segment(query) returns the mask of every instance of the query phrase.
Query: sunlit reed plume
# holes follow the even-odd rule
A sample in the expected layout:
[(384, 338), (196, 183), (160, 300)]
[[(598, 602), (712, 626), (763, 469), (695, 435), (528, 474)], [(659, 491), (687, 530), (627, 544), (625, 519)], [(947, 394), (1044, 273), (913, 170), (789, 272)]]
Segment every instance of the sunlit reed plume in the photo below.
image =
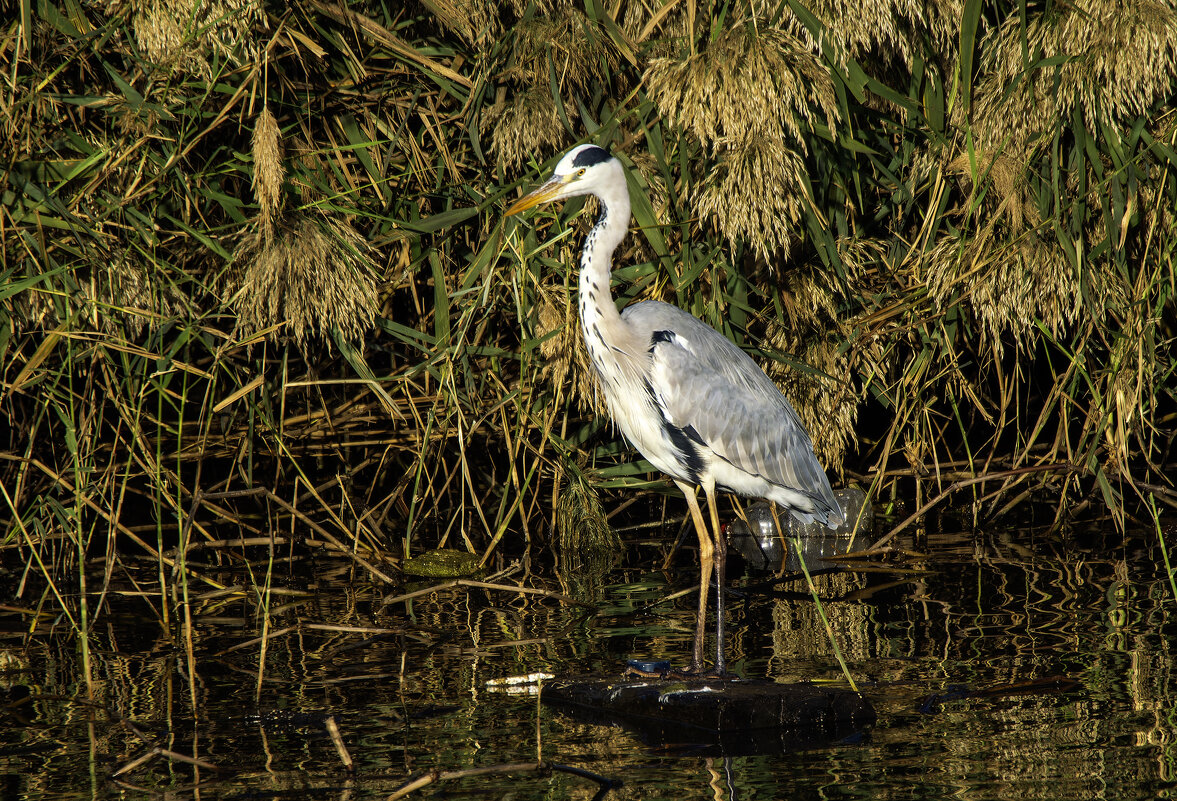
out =
[(141, 335), (146, 328), (162, 320), (173, 320), (185, 315), (185, 303), (179, 287), (174, 283), (176, 274), (173, 270), (124, 257), (115, 260), (108, 265), (94, 266), (91, 280), (84, 285), (84, 296), (92, 305), (94, 321), (98, 329), (110, 333), (116, 333), (121, 329), (134, 338)]
[(751, 21), (738, 23), (718, 35), (703, 51), (680, 59), (655, 58), (645, 72), (645, 83), (661, 114), (690, 131), (716, 155), (717, 162), (690, 198), (697, 213), (712, 222), (731, 242), (745, 241), (760, 258), (767, 260), (777, 251), (787, 251), (800, 234), (798, 225), (805, 198), (803, 186), (805, 142), (817, 123), (832, 128), (838, 115), (831, 76), (802, 42), (782, 30), (756, 26)]
[(429, 0), (427, 6), (436, 20), (449, 29), (456, 32), (470, 43), (482, 42), (502, 34), (504, 25), (504, 8), (510, 8), (515, 19), (522, 18), (529, 9), (536, 18), (549, 18), (557, 7), (567, 7), (567, 0), (510, 0), (504, 3), (500, 0)]
[[(835, 57), (844, 63), (845, 56), (856, 58), (869, 73), (879, 74), (880, 61), (896, 58), (908, 69), (925, 58), (925, 49), (929, 43), (944, 63), (951, 63), (958, 47), (963, 0), (934, 0), (928, 3), (917, 0), (813, 0), (806, 5), (825, 24), (828, 35), (836, 47)], [(808, 38), (808, 30), (798, 23), (796, 29), (800, 37)], [(766, 2), (769, 12), (776, 3)]]
[(543, 360), (539, 369), (544, 383), (574, 402), (583, 411), (590, 411), (600, 416), (606, 416), (607, 410), (597, 390), (596, 381), (582, 337), (574, 304), (570, 300), (566, 288), (562, 286), (540, 285), (533, 313), (536, 337), (540, 340), (539, 350)]
[[(571, 138), (560, 117), (559, 103), (566, 103), (575, 92), (584, 90), (617, 68), (619, 57), (608, 36), (579, 10), (566, 8), (547, 15), (530, 17), (520, 21), (510, 31), (512, 61), (500, 77), (518, 87), (509, 99), (503, 94), (482, 118), (482, 129), (491, 131), (492, 149), (508, 166), (517, 167), (538, 152), (550, 150)], [(553, 95), (552, 77), (554, 76), (559, 99)], [(576, 119), (574, 111), (564, 115)]]
[(983, 233), (967, 241), (946, 236), (925, 254), (927, 288), (931, 298), (944, 309), (962, 303), (979, 320), (981, 337), (999, 353), (1002, 348), (1002, 332), (1010, 334), (1019, 347), (1033, 339), (1039, 323), (1053, 334), (1076, 320), (1085, 303), (1092, 303), (1091, 314), (1102, 314), (1103, 304), (1122, 305), (1126, 289), (1112, 271), (1091, 270), (1082, 275), (1056, 244), (1031, 235), (1012, 242), (1003, 242)]
[(346, 339), (354, 340), (372, 324), (377, 306), (377, 278), (367, 242), (347, 223), (313, 211), (284, 218), (276, 225), (271, 240), (258, 230), (248, 233), (236, 251), (228, 285), (229, 299), (238, 316), (238, 332), (243, 338), (272, 328), (271, 335), (285, 329), (301, 347), (313, 335), (328, 341), (333, 327)]
[(282, 159), (281, 133), (277, 121), (267, 105), (258, 116), (255, 125), (252, 142), (253, 164), (253, 189), (260, 211), (260, 224), (263, 235), (267, 242), (273, 237), (274, 227), (282, 208), (285, 170)]
[(5, 298), (0, 308), (9, 314), (16, 330), (52, 329), (67, 323), (75, 329), (100, 331), (113, 336), (140, 337), (149, 327), (162, 320), (175, 320), (186, 315), (185, 297), (175, 282), (175, 269), (122, 256), (101, 263), (96, 256), (89, 268), (72, 271), (63, 280), (69, 291), (44, 291), (38, 286)]
[(653, 60), (644, 74), (645, 83), (661, 114), (690, 130), (703, 144), (711, 145), (756, 134), (786, 136), (803, 153), (815, 120), (833, 128), (838, 114), (832, 79), (818, 59), (796, 38), (780, 29), (756, 28), (748, 21), (725, 30), (701, 52), (681, 59), (663, 58)]
[(1027, 228), (1036, 228), (1041, 222), (1036, 203), (1027, 193), (1025, 174), (1028, 168), (1025, 162), (995, 152), (970, 155), (963, 152), (948, 164), (949, 171), (959, 176), (964, 187), (970, 191), (970, 200), (975, 201), (979, 192), (986, 192), (985, 202), (982, 207), (1004, 217), (1015, 235), (1023, 233)]
[[(211, 62), (216, 58), (227, 59), (234, 63), (255, 60), (261, 48), (253, 35), (265, 25), (265, 12), (259, 0), (213, 0), (207, 3), (196, 0), (130, 0), (132, 11), (132, 26), (137, 44), (148, 59), (158, 64), (206, 76), (211, 76)], [(112, 11), (121, 3), (109, 2)]]
[(801, 156), (788, 148), (778, 136), (761, 134), (725, 143), (720, 149), (715, 163), (703, 182), (697, 184), (691, 198), (693, 207), (700, 216), (714, 223), (731, 243), (744, 242), (761, 258), (767, 261), (778, 251), (787, 252), (800, 235), (799, 227), (805, 194), (801, 182), (805, 167)]
[[(984, 77), (976, 88), (972, 118), (983, 150), (1003, 150), (1016, 157), (1025, 157), (1042, 142), (1041, 138), (1078, 109), (1089, 130), (1095, 131), (1103, 121), (1141, 114), (1156, 103), (1170, 96), (1177, 73), (1177, 11), (1170, 4), (1156, 0), (1078, 0), (1053, 6), (1050, 11), (1031, 14), (1026, 25), (1018, 14), (1009, 17), (985, 55)], [(1028, 52), (1032, 64), (1047, 62), (1045, 66), (1033, 67), (1025, 61)]]
[(566, 136), (549, 89), (546, 85), (535, 85), (508, 100), (504, 100), (487, 110), (482, 119), (482, 128), (491, 132), (492, 149), (508, 167), (517, 168), (535, 154), (549, 151), (564, 140)]
[[(851, 328), (838, 319), (839, 299), (833, 293), (831, 283), (808, 271), (793, 271), (782, 276), (781, 301), (785, 316), (769, 323), (766, 341), (769, 350), (789, 355), (792, 361), (768, 361), (764, 368), (790, 400), (803, 425), (810, 435), (819, 459), (834, 469), (840, 469), (847, 447), (856, 442), (855, 426), (860, 397), (845, 377), (860, 374), (861, 365), (852, 363), (846, 351), (839, 347), (851, 339)], [(806, 369), (798, 369), (796, 365), (805, 365)]]

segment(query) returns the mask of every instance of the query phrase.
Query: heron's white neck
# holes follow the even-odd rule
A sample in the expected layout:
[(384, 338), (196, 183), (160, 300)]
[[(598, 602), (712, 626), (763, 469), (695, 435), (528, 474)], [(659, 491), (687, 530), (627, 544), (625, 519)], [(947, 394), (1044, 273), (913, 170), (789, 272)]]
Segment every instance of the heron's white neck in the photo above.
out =
[(619, 175), (619, 179), (595, 193), (601, 204), (601, 213), (597, 223), (587, 236), (582, 250), (579, 286), (581, 319), (590, 355), (601, 336), (593, 334), (594, 323), (602, 329), (601, 334), (616, 339), (622, 333), (616, 328), (622, 324), (611, 294), (610, 281), (613, 254), (626, 235), (631, 215), (631, 204), (624, 175)]

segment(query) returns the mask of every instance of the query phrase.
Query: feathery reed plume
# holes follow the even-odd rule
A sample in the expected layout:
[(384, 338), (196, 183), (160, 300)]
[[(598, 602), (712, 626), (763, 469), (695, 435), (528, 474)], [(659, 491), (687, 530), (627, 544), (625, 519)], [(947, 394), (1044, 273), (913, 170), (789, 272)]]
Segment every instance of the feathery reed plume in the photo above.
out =
[(546, 15), (538, 15), (520, 21), (512, 31), (512, 56), (516, 70), (530, 72), (531, 83), (548, 86), (553, 66), (561, 88), (570, 87), (583, 90), (616, 69), (620, 57), (607, 34), (580, 10), (568, 7)]
[[(849, 377), (858, 374), (858, 367), (839, 346), (850, 338), (851, 331), (838, 317), (838, 299), (834, 296), (831, 283), (807, 271), (793, 271), (782, 277), (781, 300), (786, 316), (769, 323), (766, 340), (771, 349), (791, 355), (798, 364), (808, 365), (824, 375), (801, 371), (782, 361), (770, 361), (765, 369), (789, 399), (811, 438), (816, 452), (824, 464), (840, 472), (848, 444), (856, 442), (855, 427), (859, 399), (848, 384)], [(812, 331), (824, 332), (820, 337), (812, 337)]]
[(9, 314), (16, 330), (44, 330), (58, 327), (67, 321), (75, 328), (88, 328), (117, 336), (138, 337), (148, 327), (159, 321), (183, 317), (186, 308), (184, 296), (174, 282), (176, 272), (123, 256), (102, 263), (95, 256), (88, 269), (79, 269), (42, 286), (33, 286), (13, 295), (6, 296), (0, 308)]
[(355, 339), (372, 324), (377, 306), (377, 278), (368, 243), (347, 223), (316, 212), (309, 212), (278, 220), (270, 240), (259, 230), (248, 232), (236, 251), (226, 288), (231, 295), (229, 301), (238, 315), (238, 333), (245, 338), (261, 331), (286, 327), (301, 348), (312, 334), (326, 340), (335, 327), (345, 339)]
[(999, 153), (988, 152), (977, 155), (975, 167), (977, 175), (972, 174), (972, 161), (967, 153), (960, 154), (948, 164), (948, 170), (957, 174), (974, 197), (984, 186), (991, 190), (986, 197), (986, 207), (995, 208), (996, 214), (1005, 214), (1013, 233), (1020, 234), (1027, 228), (1036, 228), (1041, 222), (1037, 206), (1027, 195), (1026, 184), (1026, 163)]
[(495, 37), (501, 28), (498, 4), (481, 0), (428, 0), (426, 7), (430, 10), (437, 21), (450, 30), (455, 32), (470, 44), (476, 43), (485, 37)]
[(789, 368), (781, 362), (773, 362), (769, 372), (793, 406), (811, 438), (815, 452), (822, 463), (841, 474), (847, 447), (857, 443), (856, 430), (859, 398), (847, 382), (853, 373), (849, 358), (840, 351), (837, 343), (824, 338), (798, 345), (784, 335), (784, 329), (776, 326), (777, 334), (769, 339), (773, 346), (790, 353), (801, 363), (811, 366), (834, 379)]
[(740, 22), (717, 36), (704, 51), (683, 59), (661, 58), (652, 60), (644, 75), (645, 84), (660, 113), (689, 130), (706, 146), (757, 135), (789, 137), (802, 152), (806, 151), (805, 138), (819, 116), (832, 129), (839, 115), (832, 80), (824, 67), (799, 39), (780, 29), (754, 27), (751, 22)]
[[(1026, 158), (1057, 125), (1079, 109), (1089, 130), (1096, 131), (1101, 122), (1138, 115), (1171, 94), (1177, 71), (1177, 10), (1162, 0), (1076, 0), (1054, 5), (1024, 21), (1016, 14), (1003, 24), (986, 55), (985, 77), (977, 86), (972, 116), (980, 147), (989, 151), (1004, 148), (1011, 156)], [(1030, 52), (1034, 61), (1050, 64), (1028, 70), (1024, 53)]]
[[(909, 70), (924, 57), (925, 44), (929, 42), (944, 64), (952, 63), (957, 50), (963, 4), (962, 0), (934, 0), (928, 3), (917, 0), (812, 0), (807, 6), (824, 24), (824, 29), (836, 47), (835, 57), (844, 64), (846, 55), (859, 59), (868, 70), (872, 64), (897, 59)], [(798, 36), (808, 40), (809, 31), (797, 22)]]
[(982, 339), (988, 341), (998, 354), (1002, 349), (1001, 332), (1010, 333), (1019, 347), (1032, 339), (1039, 322), (1054, 335), (1076, 320), (1087, 297), (1093, 303), (1122, 305), (1127, 291), (1114, 269), (1090, 271), (1085, 275), (1075, 268), (1059, 246), (1033, 236), (1023, 237), (1014, 242), (999, 242), (987, 233), (964, 241), (954, 236), (945, 236), (925, 254), (926, 280), (930, 296), (942, 309), (960, 303), (968, 306), (980, 324)]
[(530, 5), (533, 15), (542, 18), (550, 17), (557, 6), (563, 5), (562, 0), (511, 0), (507, 4), (497, 0), (428, 0), (425, 4), (438, 22), (461, 36), (471, 45), (501, 35), (503, 28), (503, 13), (505, 7), (509, 7), (515, 18), (523, 17)]
[(567, 288), (563, 286), (540, 285), (534, 308), (534, 329), (540, 341), (539, 351), (544, 360), (540, 368), (541, 378), (559, 392), (567, 391), (581, 411), (590, 411), (599, 416), (607, 415), (607, 410), (597, 390), (595, 372), (591, 367), (574, 306), (570, 301)]
[(783, 30), (758, 27), (746, 20), (721, 33), (704, 51), (684, 59), (661, 58), (652, 60), (644, 76), (649, 93), (661, 113), (689, 130), (719, 157), (716, 164), (692, 194), (691, 203), (698, 214), (712, 221), (730, 242), (747, 241), (754, 252), (766, 262), (777, 251), (787, 251), (798, 235), (797, 229), (805, 199), (802, 154), (807, 151), (805, 136), (819, 117), (832, 128), (838, 115), (832, 80), (826, 70), (798, 39)]
[(535, 152), (549, 150), (564, 140), (565, 133), (556, 109), (555, 100), (546, 84), (536, 84), (508, 100), (504, 100), (487, 110), (482, 119), (482, 129), (491, 131), (492, 150), (510, 167), (517, 168)]
[(136, 261), (124, 256), (107, 265), (94, 266), (90, 281), (83, 284), (83, 295), (92, 307), (92, 319), (98, 329), (110, 333), (124, 332), (136, 338), (149, 326), (160, 320), (172, 320), (184, 315), (185, 305), (180, 289), (174, 283), (176, 272), (161, 270), (157, 266)]
[(583, 92), (617, 67), (619, 56), (607, 35), (591, 20), (577, 9), (565, 8), (543, 17), (537, 16), (522, 20), (511, 29), (511, 65), (501, 77), (516, 83), (520, 88), (509, 101), (502, 96), (483, 116), (482, 130), (492, 130), (492, 149), (508, 166), (519, 166), (533, 151), (549, 149), (563, 142), (566, 135), (557, 104), (564, 101), (553, 95), (550, 78), (553, 73), (557, 76), (557, 90), (561, 99), (570, 90)]
[(213, 0), (207, 3), (196, 0), (131, 0), (132, 14), (132, 28), (139, 49), (153, 62), (186, 72), (211, 77), (210, 55), (239, 63), (256, 60), (261, 46), (252, 34), (254, 27), (264, 25), (265, 13), (259, 0)]
[(704, 181), (695, 187), (691, 197), (692, 206), (700, 216), (711, 221), (731, 243), (745, 241), (758, 256), (766, 261), (779, 250), (787, 253), (799, 236), (798, 228), (805, 196), (802, 181), (805, 165), (800, 156), (786, 146), (780, 137), (762, 133), (733, 142), (721, 149), (716, 162)]
[(282, 195), (285, 171), (282, 159), (281, 133), (277, 121), (267, 105), (258, 116), (252, 137), (253, 175), (252, 187), (260, 209), (260, 225), (263, 236), (268, 243), (272, 239), (275, 225), (282, 208)]

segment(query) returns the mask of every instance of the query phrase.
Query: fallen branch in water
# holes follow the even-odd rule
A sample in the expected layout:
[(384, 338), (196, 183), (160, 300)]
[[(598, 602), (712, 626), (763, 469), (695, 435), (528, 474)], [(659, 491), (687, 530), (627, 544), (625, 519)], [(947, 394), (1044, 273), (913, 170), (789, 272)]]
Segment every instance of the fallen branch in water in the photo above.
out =
[(872, 552), (880, 549), (889, 542), (899, 533), (937, 504), (959, 489), (992, 480), (1014, 477), (1039, 472), (1058, 471), (1069, 472), (1079, 469), (1076, 465), (1066, 462), (1030, 466), (976, 476), (954, 482), (942, 492), (927, 502), (870, 547), (867, 552)]
[(160, 756), (176, 761), (187, 763), (197, 767), (214, 770), (221, 769), (216, 765), (182, 753), (160, 747), (153, 747), (141, 756), (123, 765), (111, 774), (112, 778), (118, 777), (135, 769), (143, 764)]
[(548, 590), (502, 584), (497, 584), (474, 580), (462, 579), (454, 579), (437, 585), (403, 594), (386, 600), (380, 605), (382, 607), (436, 592), (461, 586), (466, 587), (496, 590), (524, 594), (538, 595), (593, 609), (593, 605), (564, 594)]
[(620, 780), (610, 779), (586, 770), (556, 763), (542, 762), (508, 763), (458, 770), (434, 770), (411, 779), (387, 797), (385, 801), (394, 801), (437, 781), (516, 772), (547, 772), (554, 771), (566, 773), (595, 781), (601, 787), (593, 800), (602, 799), (610, 790), (623, 786)]

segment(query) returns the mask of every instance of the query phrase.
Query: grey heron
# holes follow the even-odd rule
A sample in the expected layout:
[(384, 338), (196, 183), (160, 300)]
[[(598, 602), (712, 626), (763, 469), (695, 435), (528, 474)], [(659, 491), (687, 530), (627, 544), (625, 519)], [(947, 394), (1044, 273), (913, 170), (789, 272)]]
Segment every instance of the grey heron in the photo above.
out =
[[(702, 674), (708, 594), (713, 568), (718, 578), (715, 674), (725, 675), (723, 576), (727, 547), (717, 517), (716, 490), (721, 489), (745, 496), (772, 500), (806, 523), (818, 520), (833, 529), (843, 520), (827, 476), (795, 411), (773, 382), (744, 351), (712, 327), (675, 306), (651, 300), (634, 303), (618, 313), (610, 285), (613, 253), (626, 235), (632, 213), (623, 164), (601, 147), (584, 143), (565, 153), (548, 181), (513, 204), (505, 213), (510, 216), (546, 202), (592, 194), (601, 202), (599, 219), (585, 239), (580, 261), (579, 308), (583, 337), (611, 416), (624, 436), (654, 467), (670, 476), (685, 496), (698, 538), (701, 574), (691, 673)], [(700, 486), (708, 502), (710, 528), (704, 520), (696, 495)]]

